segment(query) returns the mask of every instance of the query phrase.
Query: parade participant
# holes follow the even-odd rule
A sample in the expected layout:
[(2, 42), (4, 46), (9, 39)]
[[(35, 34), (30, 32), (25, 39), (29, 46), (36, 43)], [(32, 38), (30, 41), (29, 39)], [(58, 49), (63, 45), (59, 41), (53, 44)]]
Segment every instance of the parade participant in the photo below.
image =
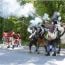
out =
[(17, 34), (19, 38), (19, 46), (21, 46), (22, 41), (22, 37), (19, 33)]
[(7, 36), (8, 38), (8, 44), (7, 48), (11, 47), (13, 44), (13, 40), (14, 42), (13, 35), (16, 33), (12, 31), (9, 31)]
[(51, 55), (56, 56), (56, 45), (55, 40), (57, 36), (57, 27), (56, 29), (55, 25), (52, 25), (48, 32), (48, 39), (47, 50), (47, 54), (45, 55), (49, 56), (51, 54), (49, 53), (53, 51), (54, 53)]
[(36, 33), (37, 28), (35, 27), (33, 27), (31, 35), (30, 34), (29, 39), (33, 39), (33, 38)]
[(37, 28), (34, 26), (32, 30), (32, 32), (30, 36), (29, 37), (30, 41), (29, 46), (30, 53), (31, 53), (31, 49), (32, 45), (35, 45), (36, 46), (36, 50), (35, 50), (37, 53), (37, 38), (36, 34), (37, 32)]
[(53, 16), (52, 17), (52, 24), (55, 24), (60, 23), (61, 17), (59, 12), (54, 12)]
[(3, 32), (3, 44), (6, 44), (8, 49), (10, 46), (9, 42), (10, 44), (10, 41), (9, 34), (5, 32)]
[(43, 21), (44, 24), (48, 23), (50, 19), (48, 14), (46, 13), (44, 13), (43, 19), (44, 23)]
[(6, 44), (7, 33), (5, 32), (3, 32), (2, 38), (3, 36), (2, 41), (3, 39), (3, 44)]
[(46, 56), (50, 56), (50, 52), (55, 52), (51, 55), (56, 56), (56, 45), (55, 40), (51, 40), (49, 41), (48, 42), (47, 48), (47, 52)]
[(18, 33), (14, 36), (16, 36), (14, 43), (15, 44), (17, 45), (18, 46), (16, 47), (21, 46), (21, 37), (19, 33)]
[(13, 40), (14, 38), (12, 48), (16, 47), (21, 46), (21, 37), (19, 33), (17, 33), (13, 35)]

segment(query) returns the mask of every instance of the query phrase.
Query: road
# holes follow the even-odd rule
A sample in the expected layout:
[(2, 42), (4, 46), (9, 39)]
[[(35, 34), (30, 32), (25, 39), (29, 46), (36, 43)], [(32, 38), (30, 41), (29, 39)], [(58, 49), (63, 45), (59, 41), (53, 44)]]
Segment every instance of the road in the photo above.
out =
[[(28, 47), (25, 46), (23, 46), (19, 48), (15, 48), (15, 49), (0, 48), (0, 65), (65, 65), (65, 49), (62, 49), (61, 54), (56, 56), (44, 56), (44, 51), (42, 51), (44, 49), (40, 48), (41, 51), (40, 51), (40, 54), (34, 53), (34, 49), (33, 49), (32, 53), (29, 53)], [(34, 47), (33, 48), (34, 48)], [(42, 50), (41, 49), (42, 49)]]

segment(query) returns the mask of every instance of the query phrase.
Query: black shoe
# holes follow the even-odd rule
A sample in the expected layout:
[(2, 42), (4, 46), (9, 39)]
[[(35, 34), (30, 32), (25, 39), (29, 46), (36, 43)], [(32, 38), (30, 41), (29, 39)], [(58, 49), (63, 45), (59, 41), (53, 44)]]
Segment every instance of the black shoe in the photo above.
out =
[(52, 55), (52, 56), (56, 56), (56, 52), (55, 51)]
[(15, 45), (14, 46), (13, 44), (12, 49), (14, 49)]
[(7, 46), (7, 48), (10, 48), (10, 46)]
[(60, 51), (58, 51), (57, 54), (60, 54)]
[(37, 52), (37, 54), (40, 54), (40, 52)]
[(45, 53), (45, 56), (50, 56), (50, 55), (49, 51), (46, 55)]
[(39, 51), (37, 50), (36, 48), (35, 52)]
[(50, 49), (50, 53), (52, 50), (53, 49)]

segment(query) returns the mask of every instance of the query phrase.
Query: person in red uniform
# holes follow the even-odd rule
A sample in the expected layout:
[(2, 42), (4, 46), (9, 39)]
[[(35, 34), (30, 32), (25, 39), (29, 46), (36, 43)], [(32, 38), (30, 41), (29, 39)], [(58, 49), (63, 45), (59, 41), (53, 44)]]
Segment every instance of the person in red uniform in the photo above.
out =
[(14, 35), (14, 46), (15, 46), (19, 47), (17, 46), (21, 45), (21, 38), (19, 33), (15, 34)]
[(3, 44), (6, 44), (7, 34), (6, 32), (3, 32), (2, 38), (3, 36), (2, 40), (3, 38)]
[(8, 45), (7, 49), (8, 48), (12, 45), (13, 45), (12, 41), (13, 43), (13, 35), (16, 33), (12, 31), (10, 32), (8, 32), (7, 39)]

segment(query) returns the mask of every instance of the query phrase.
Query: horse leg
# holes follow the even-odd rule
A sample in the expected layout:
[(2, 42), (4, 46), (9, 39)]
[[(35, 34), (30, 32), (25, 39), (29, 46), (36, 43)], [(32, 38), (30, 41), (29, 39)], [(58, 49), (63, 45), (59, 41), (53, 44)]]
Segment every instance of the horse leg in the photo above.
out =
[(58, 49), (57, 53), (60, 54), (61, 49), (61, 45), (59, 43), (58, 48)]
[(53, 43), (53, 48), (52, 49), (54, 53), (53, 52), (52, 56), (56, 56), (56, 45), (57, 44)]
[(36, 42), (35, 44), (34, 44), (36, 48), (35, 52), (39, 51), (38, 50)]
[(45, 52), (47, 52), (47, 47), (48, 46), (44, 45)]
[(50, 56), (50, 42), (48, 42), (48, 43), (45, 48), (46, 48), (46, 54), (44, 55), (49, 56)]
[(29, 45), (29, 52), (31, 53), (32, 42), (30, 42)]
[(48, 56), (50, 56), (50, 49), (48, 44), (46, 50), (47, 48), (46, 53), (45, 55)]
[(39, 54), (39, 44), (37, 44), (37, 54)]
[(56, 48), (54, 48), (54, 54), (53, 52), (52, 56), (56, 56)]
[(39, 44), (37, 43), (35, 43), (36, 49), (35, 51), (39, 54)]

